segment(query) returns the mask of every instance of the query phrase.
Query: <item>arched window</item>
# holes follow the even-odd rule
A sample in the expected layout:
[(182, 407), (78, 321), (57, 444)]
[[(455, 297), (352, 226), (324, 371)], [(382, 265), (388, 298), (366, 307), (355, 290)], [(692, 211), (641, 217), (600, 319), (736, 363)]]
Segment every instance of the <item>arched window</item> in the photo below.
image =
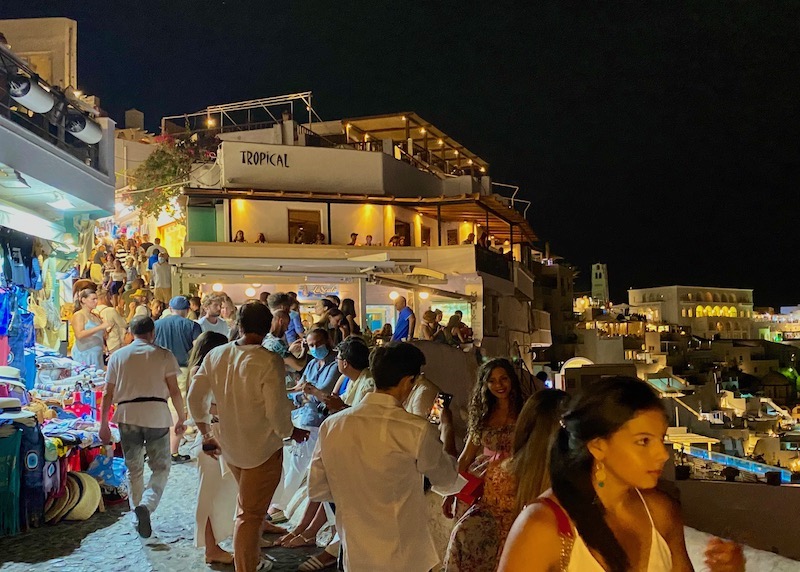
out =
[(692, 293), (688, 293), (687, 296), (688, 301), (692, 301), (693, 299), (693, 295)]
[(711, 313), (712, 316), (720, 316), (721, 314), (721, 308), (718, 306), (714, 306)]
[(703, 306), (699, 305), (697, 305), (695, 313), (696, 317), (703, 317), (704, 315), (704, 310)]
[(707, 305), (704, 309), (704, 314), (706, 317), (710, 317), (713, 316), (712, 309), (711, 307)]
[(688, 310), (688, 316), (689, 318), (693, 317), (693, 311), (690, 307)]
[(687, 310), (686, 308), (682, 308), (681, 313), (682, 317), (687, 317)]
[(713, 293), (713, 301), (716, 302), (720, 302), (721, 300), (720, 294), (718, 292), (714, 292), (716, 293)]
[(714, 301), (712, 293), (707, 291), (708, 292), (705, 292), (703, 297), (705, 302), (712, 302)]

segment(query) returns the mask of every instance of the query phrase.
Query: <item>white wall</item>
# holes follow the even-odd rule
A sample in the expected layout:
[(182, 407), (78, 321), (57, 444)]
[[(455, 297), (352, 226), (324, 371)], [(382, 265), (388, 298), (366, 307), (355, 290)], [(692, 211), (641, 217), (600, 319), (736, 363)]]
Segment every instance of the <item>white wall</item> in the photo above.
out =
[(71, 86), (78, 88), (77, 71), (77, 22), (66, 18), (32, 18), (26, 19), (0, 20), (0, 28), (15, 53), (28, 60), (35, 66), (35, 71), (48, 83), (64, 88)]
[(288, 210), (299, 210), (316, 211), (320, 213), (321, 231), (328, 236), (327, 221), (327, 206), (322, 203), (261, 201), (257, 200), (233, 199), (231, 203), (231, 229), (234, 235), (239, 229), (243, 230), (247, 241), (251, 243), (255, 242), (258, 234), (263, 232), (268, 242), (281, 243), (291, 242), (288, 235)]
[(350, 240), (350, 232), (358, 233), (357, 243), (363, 245), (366, 235), (371, 234), (373, 238), (373, 245), (386, 244), (388, 239), (384, 236), (384, 206), (368, 204), (331, 204), (331, 236), (333, 244), (347, 244)]
[(116, 188), (120, 188), (133, 183), (132, 175), (134, 170), (141, 166), (150, 154), (152, 153), (156, 146), (137, 141), (115, 138), (114, 143), (114, 159), (116, 178)]

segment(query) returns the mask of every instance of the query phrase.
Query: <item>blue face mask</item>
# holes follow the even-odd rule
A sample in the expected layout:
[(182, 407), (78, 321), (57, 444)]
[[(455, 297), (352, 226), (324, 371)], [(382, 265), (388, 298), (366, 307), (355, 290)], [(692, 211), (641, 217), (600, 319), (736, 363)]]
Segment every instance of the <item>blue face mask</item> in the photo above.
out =
[(295, 318), (299, 317), (299, 312), (295, 310), (291, 310), (289, 313), (291, 319), (295, 319)]
[(317, 347), (309, 348), (309, 353), (313, 358), (321, 360), (326, 358), (329, 353), (329, 349), (325, 346), (319, 346)]

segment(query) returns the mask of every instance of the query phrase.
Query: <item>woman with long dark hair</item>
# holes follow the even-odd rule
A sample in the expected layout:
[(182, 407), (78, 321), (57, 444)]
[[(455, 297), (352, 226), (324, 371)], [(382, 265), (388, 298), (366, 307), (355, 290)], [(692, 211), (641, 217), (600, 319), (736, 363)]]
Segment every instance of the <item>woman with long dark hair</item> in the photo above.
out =
[[(460, 473), (469, 473), (477, 477), (482, 477), (490, 461), (508, 457), (512, 450), (512, 439), (516, 421), (525, 401), (517, 374), (511, 362), (504, 358), (495, 358), (484, 363), (478, 371), (477, 382), (473, 389), (468, 411), (468, 428), (467, 442), (458, 460), (458, 469)], [(452, 518), (456, 517), (455, 497), (446, 497), (443, 506), (445, 517)], [(463, 512), (465, 506), (457, 512)]]
[(483, 497), (461, 517), (453, 529), (445, 558), (444, 572), (495, 572), (506, 537), (516, 517), (522, 509), (550, 487), (549, 466), (548, 458), (550, 446), (569, 398), (564, 391), (547, 389), (540, 391), (526, 401), (517, 421), (514, 433), (512, 456), (504, 460), (491, 462), (486, 471)]
[[(570, 572), (627, 572), (631, 570), (651, 572), (693, 571), (686, 548), (679, 504), (655, 488), (669, 455), (663, 443), (668, 423), (659, 397), (647, 384), (635, 378), (619, 376), (597, 381), (580, 395), (566, 414), (551, 450), (550, 471), (552, 488), (524, 510), (514, 523), (497, 569), (502, 572), (545, 572), (555, 570)], [(708, 545), (706, 562), (712, 572), (741, 572), (745, 568), (740, 546), (714, 538)]]
[(361, 335), (361, 331), (356, 319), (357, 315), (354, 300), (349, 298), (345, 298), (341, 300), (340, 309), (348, 323), (349, 329), (351, 335)]
[[(233, 476), (229, 471), (223, 474), (220, 461), (202, 453), (199, 449), (196, 453), (198, 465), (199, 483), (196, 512), (195, 546), (205, 548), (205, 563), (232, 564), (233, 556), (218, 545), (224, 540), (233, 533), (233, 519), (235, 515), (236, 505), (237, 486)], [(189, 379), (197, 372), (204, 358), (211, 350), (228, 342), (228, 338), (223, 334), (212, 331), (202, 333), (197, 339), (188, 357)], [(198, 449), (202, 444), (202, 436), (198, 431), (196, 445)], [(211, 407), (212, 416), (216, 413), (214, 403)], [(216, 432), (216, 424), (212, 421), (212, 431)]]

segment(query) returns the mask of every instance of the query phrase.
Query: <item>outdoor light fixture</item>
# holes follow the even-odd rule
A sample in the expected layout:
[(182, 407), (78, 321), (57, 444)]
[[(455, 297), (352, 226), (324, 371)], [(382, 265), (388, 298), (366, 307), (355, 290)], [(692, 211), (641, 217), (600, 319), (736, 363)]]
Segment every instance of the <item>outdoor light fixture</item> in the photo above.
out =
[(254, 283), (250, 285), (254, 288), (258, 288), (262, 286), (262, 284), (258, 284)]
[(50, 206), (58, 210), (67, 210), (75, 208), (75, 205), (72, 203), (59, 192), (54, 192), (55, 200), (47, 203)]
[(419, 297), (419, 298), (423, 300), (427, 300), (429, 297), (429, 293), (424, 291), (418, 293)]
[(391, 291), (389, 295), (389, 297), (392, 301), (396, 300), (399, 296), (399, 293), (396, 291)]
[(439, 139), (438, 142), (439, 145), (443, 145), (444, 143), (445, 142), (441, 139)]
[(473, 164), (473, 160), (472, 159), (468, 159), (468, 164), (471, 165)]
[(249, 297), (254, 297), (256, 293), (256, 291), (254, 288), (250, 287), (245, 290), (245, 294)]
[(96, 144), (101, 140), (103, 135), (102, 130), (99, 124), (92, 120), (82, 113), (70, 110), (66, 113), (65, 127), (67, 131), (80, 140), (88, 144)]
[(214, 283), (212, 287), (212, 291), (216, 292), (220, 292), (224, 289), (223, 288), (222, 284), (218, 283)]
[(212, 127), (215, 125), (215, 121), (212, 117), (208, 117), (206, 120), (206, 123), (208, 127)]
[(423, 128), (420, 128), (420, 133), (424, 134), (425, 132), (426, 134), (426, 130), (423, 126)]
[(55, 99), (53, 95), (39, 85), (38, 81), (32, 78), (19, 75), (15, 75), (10, 77), (8, 81), (9, 95), (13, 99), (28, 109), (34, 112), (43, 114), (48, 112), (55, 106)]

